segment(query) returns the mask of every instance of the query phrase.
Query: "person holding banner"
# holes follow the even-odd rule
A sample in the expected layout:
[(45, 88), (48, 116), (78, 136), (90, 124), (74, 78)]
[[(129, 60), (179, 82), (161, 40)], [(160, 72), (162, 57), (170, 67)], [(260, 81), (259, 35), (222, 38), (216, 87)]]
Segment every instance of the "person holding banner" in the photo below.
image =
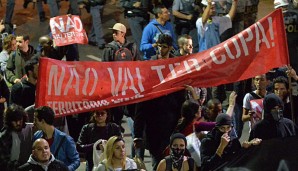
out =
[(72, 137), (60, 131), (56, 128), (53, 125), (55, 117), (55, 113), (54, 113), (53, 109), (47, 106), (42, 106), (37, 108), (36, 108), (34, 112), (34, 126), (35, 126), (40, 130), (36, 132), (33, 139), (34, 141), (39, 138), (44, 138), (49, 143), (51, 152), (54, 156), (57, 159), (61, 161), (66, 165), (68, 166), (69, 171), (74, 171), (79, 167), (80, 163), (80, 159), (79, 154), (76, 149), (76, 145)]
[(109, 115), (107, 111), (105, 110), (101, 110), (99, 111), (93, 111), (91, 116), (90, 123), (83, 126), (81, 130), (80, 135), (77, 142), (77, 149), (78, 151), (86, 154), (86, 157), (85, 157), (87, 161), (86, 166), (86, 171), (92, 171), (93, 167), (93, 147), (94, 143), (101, 139), (106, 140), (113, 136), (121, 136), (121, 132), (120, 128), (117, 124), (109, 122)]
[(264, 119), (256, 124), (253, 128), (250, 133), (249, 140), (253, 139), (254, 138), (260, 138), (263, 140), (271, 139), (276, 138), (284, 138), (294, 136), (296, 135), (296, 125), (289, 119), (283, 117), (284, 113), (284, 105), (281, 99), (276, 95), (272, 93), (266, 96), (265, 97), (263, 102), (264, 110)]

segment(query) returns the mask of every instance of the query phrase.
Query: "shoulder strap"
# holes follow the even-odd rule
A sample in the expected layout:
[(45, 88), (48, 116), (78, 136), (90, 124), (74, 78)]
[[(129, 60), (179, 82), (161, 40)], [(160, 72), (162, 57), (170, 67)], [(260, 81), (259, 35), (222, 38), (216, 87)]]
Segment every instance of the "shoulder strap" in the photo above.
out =
[(154, 24), (154, 26), (162, 33), (160, 34), (164, 34), (162, 30), (161, 30), (157, 24)]
[(188, 157), (188, 159), (189, 171), (193, 171), (194, 170), (193, 166), (194, 168), (194, 159), (190, 157)]
[(254, 92), (250, 92), (251, 95), (256, 99), (262, 99), (262, 97), (261, 97), (255, 93)]
[(62, 145), (66, 137), (65, 135), (64, 135), (58, 145), (55, 151), (54, 156), (56, 158), (57, 158), (58, 152)]
[(171, 171), (172, 169), (172, 162), (169, 156), (167, 156), (165, 157), (166, 165), (166, 169), (165, 170), (167, 171)]

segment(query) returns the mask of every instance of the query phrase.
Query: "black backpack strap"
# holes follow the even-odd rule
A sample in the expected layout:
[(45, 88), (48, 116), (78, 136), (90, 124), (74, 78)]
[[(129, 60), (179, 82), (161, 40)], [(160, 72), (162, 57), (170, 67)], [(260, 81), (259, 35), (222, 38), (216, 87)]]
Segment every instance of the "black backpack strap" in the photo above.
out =
[(262, 97), (261, 97), (255, 93), (254, 92), (250, 92), (250, 93), (254, 98), (255, 99), (262, 99)]
[(58, 145), (55, 151), (54, 156), (56, 158), (57, 158), (58, 152), (62, 145), (66, 137), (65, 135), (64, 135)]
[(194, 169), (194, 159), (190, 157), (188, 157), (188, 159), (189, 171), (193, 171)]
[(171, 171), (172, 169), (172, 162), (170, 156), (166, 156), (165, 158), (166, 164), (166, 169), (164, 170), (168, 171)]

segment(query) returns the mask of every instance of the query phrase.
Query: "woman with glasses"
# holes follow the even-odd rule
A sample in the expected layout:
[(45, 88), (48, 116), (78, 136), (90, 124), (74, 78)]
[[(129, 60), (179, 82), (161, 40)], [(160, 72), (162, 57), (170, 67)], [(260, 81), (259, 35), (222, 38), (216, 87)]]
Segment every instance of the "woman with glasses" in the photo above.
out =
[(105, 159), (101, 162), (95, 170), (96, 171), (118, 171), (131, 170), (129, 171), (137, 170), (137, 166), (135, 162), (131, 159), (126, 156), (125, 142), (124, 141), (122, 138), (123, 137), (113, 136), (108, 140), (104, 150), (105, 155)]
[(109, 115), (107, 111), (105, 110), (98, 110), (92, 112), (92, 117), (91, 115), (90, 123), (83, 126), (78, 139), (77, 146), (77, 150), (81, 153), (85, 153), (86, 163), (86, 171), (91, 171), (93, 167), (93, 147), (94, 143), (98, 141), (99, 139), (108, 140), (110, 137), (115, 136), (121, 136), (121, 132), (120, 128), (117, 124), (109, 122)]

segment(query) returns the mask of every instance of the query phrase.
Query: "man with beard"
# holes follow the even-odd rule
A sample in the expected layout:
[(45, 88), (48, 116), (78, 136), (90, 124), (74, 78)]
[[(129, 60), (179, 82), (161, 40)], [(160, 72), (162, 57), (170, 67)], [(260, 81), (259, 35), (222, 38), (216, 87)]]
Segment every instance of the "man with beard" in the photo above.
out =
[(39, 68), (38, 60), (34, 58), (26, 62), (25, 67), (24, 66), (26, 73), (27, 77), (23, 79), (22, 80), (22, 81), (13, 85), (11, 89), (11, 103), (14, 103), (19, 105), (25, 108), (34, 104), (35, 102), (35, 96), (36, 84), (38, 76), (38, 66)]
[[(232, 128), (232, 120), (230, 116), (226, 114), (219, 114), (216, 118), (215, 128), (213, 128), (201, 142), (201, 149), (200, 147), (201, 154), (202, 166), (201, 170), (206, 171), (213, 170), (222, 164), (234, 158), (232, 157), (241, 150), (241, 145), (238, 138), (235, 135), (235, 133)], [(256, 138), (249, 142), (245, 141), (242, 145), (245, 149), (252, 145), (256, 145), (260, 144), (261, 140)]]
[(68, 169), (66, 165), (60, 161), (58, 160), (51, 154), (50, 149), (48, 142), (44, 139), (43, 138), (39, 138), (33, 143), (32, 150), (32, 154), (31, 154), (27, 163), (23, 165), (18, 168), (19, 171), (38, 171), (42, 170), (53, 171), (68, 171)]
[(35, 52), (34, 48), (33, 47), (29, 45), (29, 36), (27, 35), (16, 36), (17, 45), (17, 49), (16, 52), (11, 53), (9, 58), (7, 62), (6, 71), (7, 81), (13, 84), (18, 83), (16, 82), (21, 82), (21, 79), (25, 74), (24, 66), (25, 62), (29, 60), (34, 56)]
[(27, 115), (22, 107), (15, 104), (13, 104), (7, 108), (4, 115), (4, 126), (1, 130), (0, 135), (0, 166), (1, 170), (6, 171), (12, 171), (16, 170), (19, 165), (26, 163), (27, 160), (30, 154), (30, 150), (28, 149), (28, 145), (31, 146), (32, 134), (30, 126), (25, 126), (25, 122), (27, 121)]
[(281, 99), (276, 95), (272, 93), (266, 96), (265, 97), (263, 102), (264, 110), (264, 119), (256, 124), (251, 131), (249, 139), (258, 138), (265, 140), (279, 137), (282, 138), (288, 137), (297, 135), (296, 134), (295, 128), (295, 124), (292, 121), (288, 119), (283, 117), (283, 113), (284, 105)]

